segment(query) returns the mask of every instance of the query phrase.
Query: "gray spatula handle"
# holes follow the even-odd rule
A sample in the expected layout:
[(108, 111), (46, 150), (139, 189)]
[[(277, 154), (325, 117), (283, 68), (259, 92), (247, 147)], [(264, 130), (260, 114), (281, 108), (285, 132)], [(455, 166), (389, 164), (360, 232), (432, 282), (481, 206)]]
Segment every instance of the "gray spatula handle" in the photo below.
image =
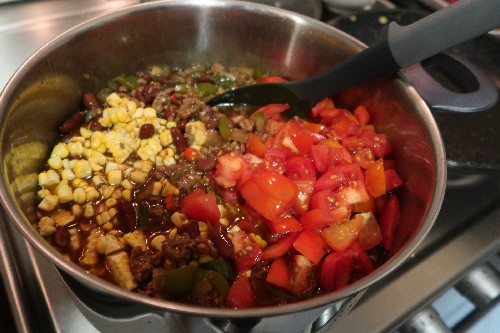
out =
[(440, 10), (408, 26), (401, 26), (394, 22), (389, 25), (388, 36), (388, 44), (394, 59), (401, 69), (406, 67), (443, 51), (461, 43), (479, 36), (500, 26), (500, 0), (461, 0), (456, 3)]

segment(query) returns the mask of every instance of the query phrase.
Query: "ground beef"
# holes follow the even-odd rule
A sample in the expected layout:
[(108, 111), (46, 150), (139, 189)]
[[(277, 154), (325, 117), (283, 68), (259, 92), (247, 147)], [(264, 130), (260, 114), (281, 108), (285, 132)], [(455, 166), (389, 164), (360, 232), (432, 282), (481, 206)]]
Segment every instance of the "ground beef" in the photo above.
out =
[(153, 262), (152, 258), (153, 254), (152, 251), (142, 251), (141, 247), (134, 247), (131, 251), (129, 260), (131, 271), (135, 281), (140, 284), (146, 282), (151, 279), (152, 275), (153, 267)]
[(178, 267), (188, 263), (192, 260), (196, 259), (201, 255), (209, 255), (213, 257), (217, 257), (219, 252), (206, 240), (200, 237), (192, 239), (188, 233), (184, 233), (182, 234), (178, 234), (172, 239), (164, 242), (162, 248), (163, 253), (173, 266)]
[(184, 119), (184, 120), (189, 118), (193, 115), (201, 111), (202, 110), (204, 105), (203, 102), (196, 98), (187, 97), (183, 99), (182, 103), (177, 110), (177, 114), (180, 119)]

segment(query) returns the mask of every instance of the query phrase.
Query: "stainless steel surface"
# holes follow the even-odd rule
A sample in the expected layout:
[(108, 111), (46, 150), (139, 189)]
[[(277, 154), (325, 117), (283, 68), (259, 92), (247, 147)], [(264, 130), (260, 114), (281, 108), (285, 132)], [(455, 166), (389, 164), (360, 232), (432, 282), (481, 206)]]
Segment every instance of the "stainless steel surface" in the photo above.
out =
[[(346, 313), (337, 317), (331, 326), (318, 325), (314, 328), (322, 332), (393, 332), (421, 309), (430, 304), (459, 281), (472, 269), (487, 262), (496, 272), (500, 272), (500, 240), (497, 236), (500, 231), (500, 197), (498, 193), (500, 178), (494, 175), (477, 175), (466, 177), (450, 175), (443, 208), (432, 231), (408, 262), (382, 282), (377, 283), (369, 289), (354, 308), (347, 306), (341, 312), (337, 307), (332, 313)], [(47, 259), (31, 246), (2, 214), (0, 221), (0, 267), (3, 281), (9, 293), (10, 306), (17, 317), (16, 323), (19, 332), (92, 332), (133, 329), (144, 331), (157, 331), (168, 326), (161, 314), (145, 314), (141, 316), (124, 316), (121, 312), (106, 316), (90, 308), (86, 310), (61, 278), (59, 272)], [(15, 70), (30, 53), (69, 26), (78, 23), (87, 16), (82, 11), (91, 16), (98, 12), (92, 10), (93, 6), (113, 5), (121, 1), (87, 1), (91, 6), (84, 8), (76, 1), (57, 1), (47, 1), (26, 4), (16, 7), (0, 7), (0, 31), (7, 31), (4, 24), (15, 14), (16, 20), (22, 20), (28, 12), (48, 14), (39, 16), (38, 30), (29, 29), (29, 24), (23, 25), (11, 24), (7, 34), (0, 34), (0, 45), (15, 45), (14, 41), (27, 40), (20, 48), (0, 48), (0, 60), (9, 59), (8, 66), (0, 67), (1, 88)], [(492, 301), (489, 306), (473, 313), (453, 331), (462, 333), (497, 303), (498, 299)], [(317, 322), (327, 323), (332, 314), (325, 313)], [(9, 10), (9, 16), (3, 16), (5, 8)], [(57, 11), (65, 7), (68, 12)], [(51, 12), (58, 12), (54, 17)]]

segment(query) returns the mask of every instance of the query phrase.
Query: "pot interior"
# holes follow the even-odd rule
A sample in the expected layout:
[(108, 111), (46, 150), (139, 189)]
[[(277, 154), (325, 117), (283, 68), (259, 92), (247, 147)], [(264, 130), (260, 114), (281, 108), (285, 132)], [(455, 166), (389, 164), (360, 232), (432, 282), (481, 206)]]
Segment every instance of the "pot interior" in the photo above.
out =
[(360, 50), (363, 46), (359, 42), (327, 25), (305, 17), (265, 6), (236, 1), (209, 1), (201, 3), (196, 1), (167, 1), (140, 5), (98, 18), (76, 27), (55, 39), (31, 57), (12, 78), (0, 97), (0, 114), (2, 125), (0, 153), (3, 157), (1, 185), (2, 202), (11, 219), (33, 245), (48, 256), (57, 266), (92, 288), (153, 306), (175, 311), (215, 316), (268, 315), (296, 311), (332, 302), (365, 288), (391, 271), (410, 255), (431, 227), (441, 205), (446, 177), (443, 145), (438, 130), (428, 109), (413, 89), (394, 77), (373, 81), (348, 90), (335, 98), (338, 105), (353, 108), (362, 103), (372, 111), (372, 119), (378, 130), (387, 134), (393, 146), (396, 169), (405, 182), (401, 195), (401, 223), (397, 232), (393, 251), (395, 255), (374, 273), (343, 290), (305, 302), (267, 309), (233, 310), (203, 309), (149, 299), (120, 289), (88, 274), (58, 254), (30, 227), (36, 220), (35, 208), (37, 203), (37, 175), (43, 168), (52, 146), (59, 139), (56, 130), (63, 119), (73, 112), (81, 109), (81, 97), (85, 91), (99, 91), (112, 78), (121, 74), (132, 73), (154, 63), (181, 66), (219, 62), (229, 67), (234, 65), (261, 66), (294, 79), (303, 78), (323, 70)]

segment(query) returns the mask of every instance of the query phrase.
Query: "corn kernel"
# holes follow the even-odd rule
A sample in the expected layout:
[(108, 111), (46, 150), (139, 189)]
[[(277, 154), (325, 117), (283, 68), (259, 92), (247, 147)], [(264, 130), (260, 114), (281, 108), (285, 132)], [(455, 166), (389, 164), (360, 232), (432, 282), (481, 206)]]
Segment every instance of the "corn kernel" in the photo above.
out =
[(71, 156), (82, 156), (84, 152), (84, 148), (81, 142), (70, 142), (66, 145), (68, 145), (69, 152)]
[(165, 147), (169, 146), (173, 142), (170, 130), (166, 130), (162, 132), (161, 132), (159, 136), (161, 144)]
[(84, 127), (81, 127), (80, 130), (80, 135), (85, 138), (87, 139), (91, 137), (93, 133), (92, 131)]
[(163, 185), (163, 188), (161, 193), (163, 196), (167, 196), (172, 194), (174, 195), (178, 195), (179, 193), (179, 189), (172, 184), (167, 180), (166, 179), (162, 181)]
[(117, 203), (117, 200), (113, 198), (110, 198), (105, 201), (105, 206), (108, 208), (114, 207)]
[(61, 183), (57, 188), (57, 195), (59, 199), (59, 202), (63, 203), (68, 202), (73, 200), (73, 191), (71, 187), (67, 184), (63, 184)]
[(87, 178), (91, 176), (92, 174), (92, 169), (88, 161), (86, 160), (76, 160), (74, 165), (73, 167), (73, 171), (76, 177), (79, 178)]
[(147, 173), (140, 170), (133, 170), (130, 174), (130, 180), (137, 184), (142, 184), (146, 182), (148, 174)]
[(73, 204), (75, 205), (72, 205), (71, 209), (71, 213), (75, 216), (79, 216), (83, 214), (83, 208), (79, 205)]
[(50, 167), (57, 170), (62, 168), (63, 166), (62, 160), (60, 156), (58, 155), (54, 155), (48, 159), (48, 163)]
[(162, 183), (160, 182), (154, 182), (153, 184), (152, 195), (154, 196), (158, 196), (160, 194), (162, 187)]
[(55, 225), (55, 221), (51, 218), (47, 216), (43, 216), (38, 223), (39, 233), (44, 237), (52, 235), (56, 230)]
[(105, 181), (102, 175), (99, 174), (92, 177), (92, 183), (95, 187), (99, 187), (100, 185), (104, 184)]
[(88, 218), (89, 218), (93, 217), (95, 213), (93, 205), (89, 204), (87, 204), (84, 206), (84, 210), (83, 215)]
[(127, 189), (128, 190), (123, 190), (121, 194), (124, 199), (130, 202), (132, 199), (132, 191)]
[(178, 229), (175, 228), (171, 229), (171, 230), (168, 235), (168, 236), (171, 241), (177, 234), (177, 230)]
[(147, 249), (146, 238), (144, 234), (141, 230), (135, 230), (135, 231), (128, 233), (123, 236), (123, 239), (127, 245), (128, 245), (132, 248), (137, 247), (141, 247), (142, 251), (144, 251)]
[(70, 169), (64, 169), (63, 171), (62, 169), (61, 175), (62, 179), (69, 180), (67, 181), (71, 181), (76, 178), (72, 170)]
[(198, 262), (201, 264), (204, 264), (210, 262), (214, 260), (214, 258), (208, 255), (201, 255), (199, 259), (198, 258)]
[(52, 156), (59, 156), (63, 159), (68, 157), (69, 155), (69, 150), (66, 143), (58, 143), (53, 149), (51, 155)]
[(84, 189), (86, 193), (86, 199), (87, 201), (91, 201), (99, 198), (101, 196), (95, 187), (87, 186), (89, 187), (85, 187)]
[(179, 228), (186, 219), (185, 215), (179, 212), (174, 212), (171, 217), (171, 221)]
[(57, 225), (58, 226), (62, 227), (67, 225), (75, 220), (75, 216), (71, 214), (71, 212), (62, 209), (53, 213), (50, 217), (54, 220)]
[(39, 209), (46, 211), (51, 211), (57, 206), (59, 202), (58, 200), (59, 200), (57, 195), (48, 195), (44, 197), (38, 206)]
[(151, 247), (158, 251), (161, 251), (163, 242), (167, 239), (166, 238), (164, 235), (159, 235), (155, 237), (154, 237), (151, 242)]
[(76, 188), (73, 192), (73, 201), (76, 203), (81, 204), (85, 202), (86, 200), (86, 193), (84, 189), (82, 188)]
[(133, 189), (133, 185), (128, 179), (124, 179), (121, 183), (120, 185), (125, 189), (127, 190), (131, 190)]
[(113, 170), (109, 172), (108, 173), (108, 183), (112, 185), (117, 185), (121, 183), (122, 179), (122, 174), (121, 170)]
[(45, 187), (45, 188), (54, 186), (58, 184), (59, 184), (60, 180), (59, 174), (55, 171), (50, 169), (48, 171), (40, 173), (38, 177), (38, 182), (41, 187)]
[(111, 197), (111, 196), (114, 191), (114, 187), (112, 186), (103, 185), (100, 189), (102, 195), (104, 199)]
[(264, 240), (258, 235), (251, 233), (250, 234), (250, 235), (256, 242), (259, 246), (261, 248), (265, 248), (267, 246), (267, 242)]

